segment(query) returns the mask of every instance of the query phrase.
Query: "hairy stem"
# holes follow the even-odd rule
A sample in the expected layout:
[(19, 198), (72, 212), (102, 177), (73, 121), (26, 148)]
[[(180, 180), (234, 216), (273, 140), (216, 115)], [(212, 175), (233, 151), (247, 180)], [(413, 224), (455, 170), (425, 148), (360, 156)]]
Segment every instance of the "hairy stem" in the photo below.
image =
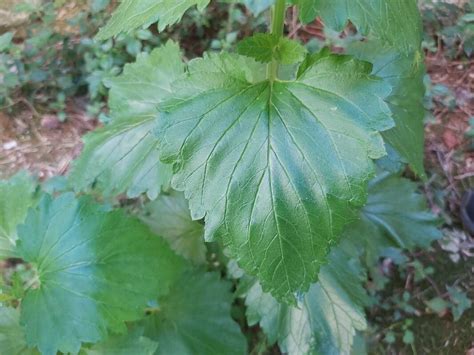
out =
[[(285, 15), (286, 5), (285, 0), (276, 0), (276, 4), (274, 6), (272, 10), (272, 18), (271, 33), (279, 38), (283, 36), (284, 28)], [(267, 75), (268, 79), (272, 82), (277, 79), (279, 63), (274, 59), (272, 62), (268, 64), (267, 71)]]

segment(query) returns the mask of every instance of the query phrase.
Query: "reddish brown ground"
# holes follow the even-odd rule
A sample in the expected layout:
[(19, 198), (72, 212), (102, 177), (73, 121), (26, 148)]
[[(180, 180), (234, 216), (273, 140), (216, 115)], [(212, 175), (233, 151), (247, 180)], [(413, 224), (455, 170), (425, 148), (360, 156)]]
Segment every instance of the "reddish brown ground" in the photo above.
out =
[(43, 180), (56, 175), (64, 174), (73, 158), (80, 152), (82, 135), (96, 126), (96, 122), (92, 120), (84, 113), (83, 104), (78, 102), (68, 105), (68, 120), (64, 123), (60, 123), (55, 115), (36, 113), (27, 103), (19, 103), (19, 107), (24, 107), (21, 111), (12, 116), (4, 112), (0, 112), (0, 178), (6, 178), (23, 169), (28, 170)]

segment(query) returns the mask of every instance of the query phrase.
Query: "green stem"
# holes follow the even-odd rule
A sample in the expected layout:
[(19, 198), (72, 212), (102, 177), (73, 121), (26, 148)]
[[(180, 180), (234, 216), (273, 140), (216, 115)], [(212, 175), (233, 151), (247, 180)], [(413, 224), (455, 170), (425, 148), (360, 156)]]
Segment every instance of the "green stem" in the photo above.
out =
[[(286, 4), (285, 0), (276, 0), (276, 4), (274, 6), (272, 10), (272, 20), (271, 33), (277, 37), (277, 39), (282, 38), (284, 31), (284, 25), (286, 9)], [(279, 65), (278, 61), (274, 60), (268, 64), (267, 73), (268, 79), (272, 82), (277, 78)]]

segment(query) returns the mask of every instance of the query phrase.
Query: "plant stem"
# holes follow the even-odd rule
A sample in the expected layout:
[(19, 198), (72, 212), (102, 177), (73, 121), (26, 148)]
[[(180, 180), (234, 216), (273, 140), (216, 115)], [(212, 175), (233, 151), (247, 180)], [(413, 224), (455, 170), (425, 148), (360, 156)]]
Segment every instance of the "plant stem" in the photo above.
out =
[[(276, 4), (274, 6), (272, 10), (272, 18), (271, 33), (277, 37), (277, 39), (283, 37), (285, 16), (286, 4), (285, 0), (276, 0)], [(277, 79), (279, 66), (278, 61), (272, 59), (272, 62), (268, 64), (267, 71), (267, 75), (268, 79), (272, 82)]]

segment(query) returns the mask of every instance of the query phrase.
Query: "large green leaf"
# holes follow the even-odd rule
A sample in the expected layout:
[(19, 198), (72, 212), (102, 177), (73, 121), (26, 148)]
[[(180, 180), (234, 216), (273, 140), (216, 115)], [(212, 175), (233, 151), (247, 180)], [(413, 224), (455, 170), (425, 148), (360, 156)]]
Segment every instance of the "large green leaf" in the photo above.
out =
[(361, 33), (365, 35), (369, 34), (394, 47), (405, 52), (420, 48), (422, 36), (421, 20), (416, 0), (293, 0), (292, 2), (298, 5), (300, 9), (300, 17), (302, 21), (307, 23), (312, 21), (316, 16), (320, 16), (325, 24), (330, 27), (337, 30), (342, 30), (346, 25), (349, 20), (354, 23)]
[(149, 202), (145, 207), (140, 216), (141, 220), (148, 225), (156, 234), (161, 236), (167, 240), (175, 252), (180, 255), (196, 264), (202, 264), (206, 262), (206, 254), (207, 250), (204, 241), (204, 225), (197, 221), (193, 221), (191, 218), (187, 201), (182, 193), (173, 191), (168, 194), (163, 194), (157, 200)]
[(218, 273), (206, 273), (194, 271), (185, 273), (179, 281), (172, 288), (169, 295), (159, 299), (157, 312), (150, 315), (144, 320), (145, 330), (145, 336), (155, 340), (160, 344), (156, 354), (174, 354), (187, 355), (200, 354), (204, 355), (219, 354), (246, 354), (247, 343), (238, 325), (232, 319), (230, 315), (232, 299), (232, 295), (230, 291), (231, 284), (226, 281), (220, 281)]
[(324, 262), (329, 246), (336, 241), (345, 224), (351, 221), (359, 207), (365, 203), (368, 180), (374, 172), (372, 160), (386, 154), (380, 132), (394, 125), (384, 100), (391, 88), (370, 74), (372, 65), (345, 56), (323, 55), (294, 82), (260, 80), (255, 76), (265, 72), (262, 66), (256, 66), (248, 59), (223, 53), (190, 62), (188, 76), (176, 83), (173, 96), (163, 103), (159, 131), (161, 157), (167, 163), (174, 163), (175, 174), (172, 183), (177, 190), (184, 190), (194, 219), (206, 218), (206, 239), (220, 237), (245, 271), (258, 277), (264, 288), (280, 300), (291, 300), (294, 291), (305, 291), (316, 278), (320, 264)]
[(367, 265), (371, 266), (375, 263), (387, 248), (395, 248), (412, 250), (416, 247), (427, 248), (435, 240), (441, 238), (441, 233), (438, 229), (439, 221), (432, 213), (428, 211), (426, 201), (423, 195), (419, 193), (417, 184), (401, 177), (396, 174), (382, 173), (369, 184), (369, 196), (367, 204), (361, 212), (359, 221), (348, 227), (345, 238), (355, 243), (358, 249), (364, 251)]
[(0, 307), (0, 354), (9, 355), (34, 355), (39, 353), (37, 351), (28, 349), (26, 343), (24, 331), (20, 325), (20, 313), (17, 309), (6, 307)]
[(34, 195), (36, 188), (36, 184), (32, 178), (25, 173), (21, 172), (9, 180), (5, 181), (0, 181), (0, 260), (4, 258), (15, 256), (14, 250), (17, 238), (17, 225), (23, 222), (30, 207), (34, 205), (36, 199)]
[(423, 81), (424, 73), (423, 56), (419, 50), (406, 54), (394, 49), (389, 48), (376, 41), (356, 42), (349, 46), (348, 52), (363, 60), (374, 62), (373, 74), (386, 80), (393, 88), (392, 94), (388, 99), (396, 125), (393, 129), (383, 133), (384, 139), (395, 149), (405, 162), (408, 162), (419, 176), (425, 176), (423, 163), (424, 157), (424, 129), (423, 120), (425, 112), (423, 102), (425, 88)]
[(43, 354), (50, 355), (60, 351), (64, 353), (77, 353), (83, 342), (95, 343), (105, 338), (109, 332), (122, 332), (126, 330), (124, 322), (140, 319), (149, 300), (155, 299), (156, 295), (166, 293), (170, 285), (178, 276), (183, 268), (183, 261), (172, 252), (165, 241), (151, 233), (148, 228), (135, 219), (127, 217), (121, 210), (107, 212), (104, 207), (95, 204), (86, 198), (76, 200), (73, 194), (66, 194), (54, 199), (46, 195), (35, 210), (30, 210), (24, 224), (18, 227), (18, 254), (36, 269), (38, 275), (37, 286), (28, 291), (21, 305), (21, 319), (29, 346), (37, 346)]
[(102, 40), (109, 38), (123, 32), (128, 32), (143, 25), (150, 25), (155, 22), (159, 21), (159, 30), (162, 31), (168, 26), (180, 21), (185, 12), (193, 6), (197, 5), (198, 9), (201, 11), (209, 4), (210, 0), (122, 0), (121, 3), (106, 26), (100, 30), (96, 38)]
[(136, 197), (145, 191), (150, 199), (156, 198), (161, 190), (162, 186), (168, 186), (171, 173), (171, 169), (158, 160), (157, 147), (158, 143), (152, 132), (156, 124), (157, 108), (163, 96), (170, 91), (170, 83), (176, 79), (184, 70), (178, 45), (171, 42), (149, 54), (142, 54), (138, 56), (136, 63), (126, 65), (123, 74), (106, 82), (111, 89), (109, 102), (113, 119), (112, 123), (84, 137), (85, 146), (81, 155), (74, 163), (70, 176), (70, 181), (76, 190), (83, 190), (93, 185), (107, 196), (112, 196), (125, 192), (131, 197)]
[(261, 286), (256, 282), (246, 295), (247, 318), (250, 325), (260, 324), (270, 343), (278, 343), (282, 353), (295, 354), (350, 354), (354, 336), (357, 330), (361, 331), (366, 329), (366, 322), (364, 308), (368, 303), (368, 297), (362, 285), (365, 276), (360, 263), (341, 247), (336, 247), (329, 256), (329, 264), (322, 266), (318, 283), (312, 285), (308, 293), (303, 296), (295, 307), (279, 303), (269, 294), (263, 292)]
[(80, 355), (153, 355), (156, 351), (158, 347), (158, 343), (143, 336), (144, 329), (136, 326), (127, 333), (123, 335), (115, 335), (102, 342), (91, 347), (82, 349)]

